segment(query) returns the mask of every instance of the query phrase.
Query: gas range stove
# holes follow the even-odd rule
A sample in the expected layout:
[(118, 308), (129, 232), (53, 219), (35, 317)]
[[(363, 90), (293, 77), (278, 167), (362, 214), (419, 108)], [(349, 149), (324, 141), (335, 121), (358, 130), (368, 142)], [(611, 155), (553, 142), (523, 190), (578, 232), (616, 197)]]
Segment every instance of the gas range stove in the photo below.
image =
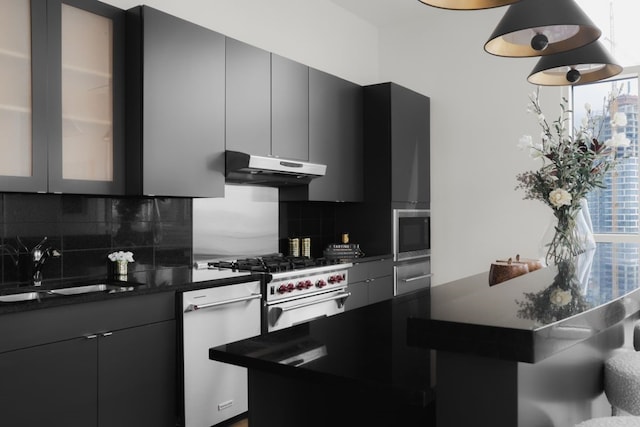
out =
[(256, 273), (264, 273), (269, 275), (265, 297), (267, 301), (283, 300), (313, 294), (325, 292), (337, 288), (345, 289), (348, 281), (348, 269), (353, 265), (349, 263), (339, 263), (334, 260), (324, 258), (292, 257), (274, 254), (257, 257), (209, 261), (207, 265), (209, 269), (225, 271)]

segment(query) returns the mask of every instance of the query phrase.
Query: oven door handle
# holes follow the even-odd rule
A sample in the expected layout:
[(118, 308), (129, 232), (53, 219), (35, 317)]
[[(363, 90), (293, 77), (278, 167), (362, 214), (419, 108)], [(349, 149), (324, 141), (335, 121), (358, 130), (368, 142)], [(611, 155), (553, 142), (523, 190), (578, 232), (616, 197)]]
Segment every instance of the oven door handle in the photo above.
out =
[(345, 301), (351, 294), (350, 292), (346, 292), (327, 298), (316, 300), (295, 305), (287, 307), (273, 307), (270, 311), (270, 317), (273, 316), (271, 319), (274, 326), (284, 312), (298, 309), (317, 304), (331, 301), (336, 300), (343, 300), (338, 302), (338, 306), (341, 307), (343, 306)]
[(259, 299), (263, 296), (259, 293), (253, 293), (249, 296), (236, 298), (225, 300), (208, 303), (202, 304), (191, 304), (184, 310), (185, 314), (187, 312), (194, 311), (207, 308), (217, 307), (230, 304), (248, 301), (256, 299)]
[(429, 274), (428, 274), (417, 276), (401, 280), (406, 283), (407, 283), (423, 279), (430, 278), (434, 275), (431, 273)]

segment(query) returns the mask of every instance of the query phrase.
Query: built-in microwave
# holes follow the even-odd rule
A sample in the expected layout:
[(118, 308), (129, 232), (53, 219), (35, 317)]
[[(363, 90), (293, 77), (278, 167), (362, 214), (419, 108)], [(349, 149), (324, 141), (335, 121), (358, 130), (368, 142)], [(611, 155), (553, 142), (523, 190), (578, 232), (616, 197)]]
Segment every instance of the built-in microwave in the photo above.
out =
[(430, 211), (425, 209), (393, 209), (393, 249), (394, 261), (400, 261), (414, 259), (431, 255), (430, 238)]

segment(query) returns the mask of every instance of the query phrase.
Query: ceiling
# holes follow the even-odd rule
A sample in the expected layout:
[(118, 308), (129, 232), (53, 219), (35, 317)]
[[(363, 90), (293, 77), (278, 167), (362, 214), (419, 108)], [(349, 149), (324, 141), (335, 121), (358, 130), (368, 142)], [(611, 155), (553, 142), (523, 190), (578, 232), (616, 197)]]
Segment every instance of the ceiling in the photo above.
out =
[(385, 26), (416, 19), (424, 19), (430, 12), (431, 7), (425, 5), (416, 0), (331, 0), (332, 2), (371, 23), (377, 26)]

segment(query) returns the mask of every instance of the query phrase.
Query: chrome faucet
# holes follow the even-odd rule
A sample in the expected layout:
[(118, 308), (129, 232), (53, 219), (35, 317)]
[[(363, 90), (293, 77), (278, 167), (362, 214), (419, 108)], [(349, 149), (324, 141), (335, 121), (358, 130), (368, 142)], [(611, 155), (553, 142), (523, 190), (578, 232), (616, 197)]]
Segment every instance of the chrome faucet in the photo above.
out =
[(53, 248), (47, 240), (49, 239), (45, 236), (38, 244), (31, 249), (30, 254), (32, 270), (32, 281), (34, 286), (40, 286), (42, 282), (42, 272), (41, 270), (46, 260), (50, 257), (60, 257), (61, 253), (56, 249)]

